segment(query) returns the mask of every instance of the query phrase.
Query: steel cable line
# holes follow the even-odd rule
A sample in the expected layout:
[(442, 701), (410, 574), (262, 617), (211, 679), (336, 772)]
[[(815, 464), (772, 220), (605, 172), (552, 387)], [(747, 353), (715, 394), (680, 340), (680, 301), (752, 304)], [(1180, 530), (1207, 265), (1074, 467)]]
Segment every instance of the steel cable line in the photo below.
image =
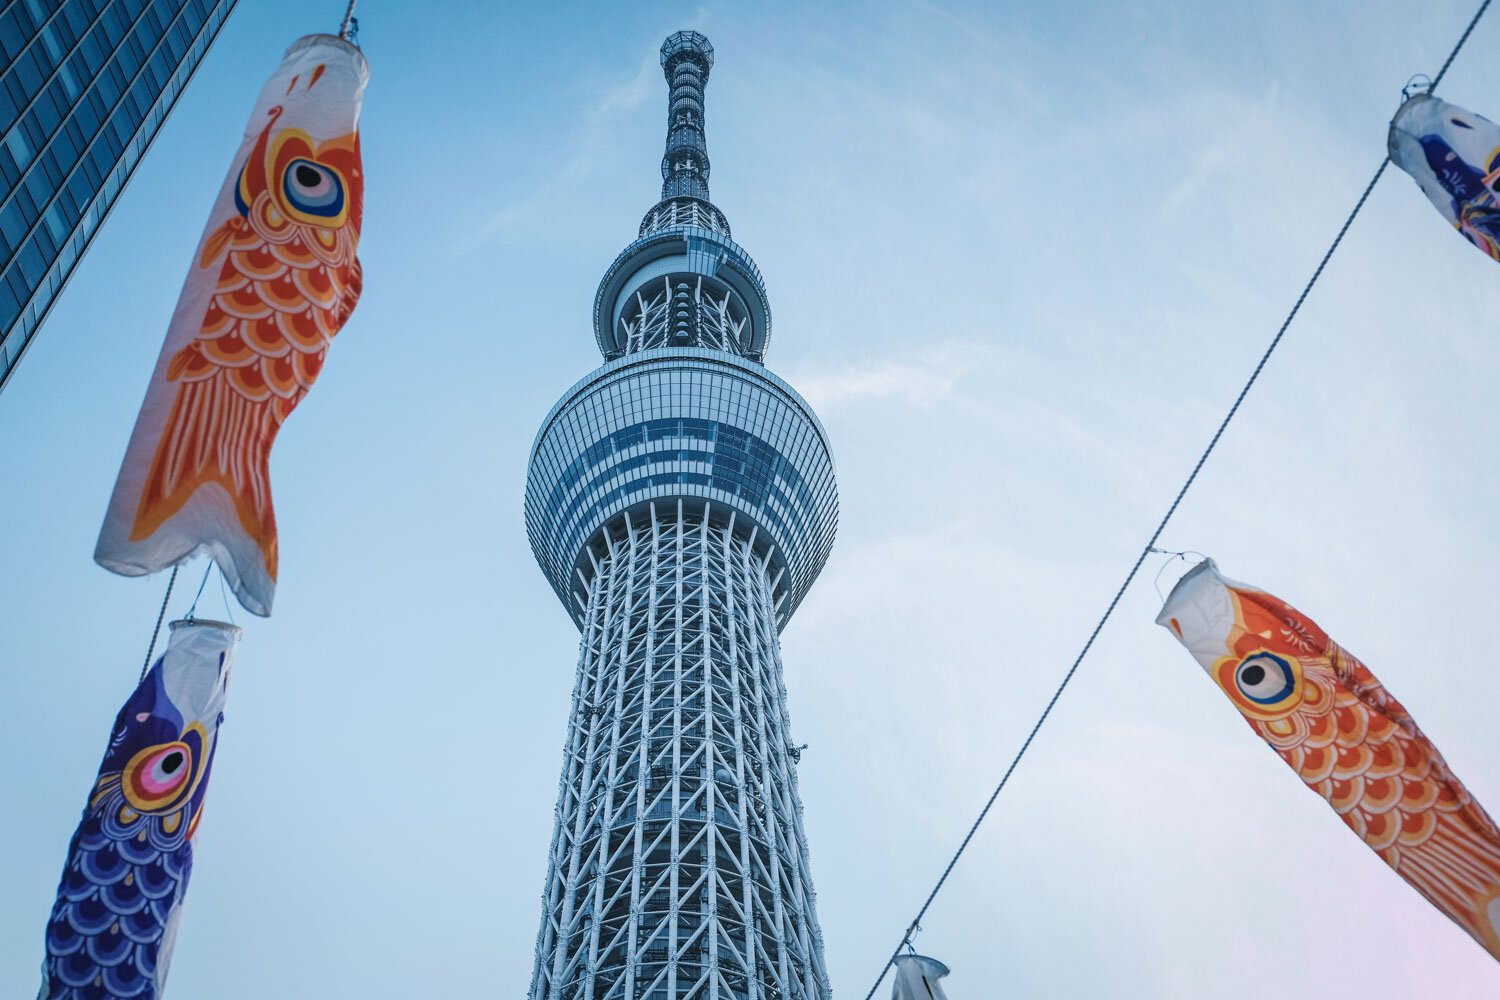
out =
[[(904, 948), (910, 946), (912, 935), (985, 819), (1002, 791), (1125, 593), (1214, 450), (1334, 254), (1390, 163), (1386, 156), (1372, 176), (1279, 328), (1260, 358), (1163, 516), (1145, 544), (1086, 641), (1003, 774), (1000, 780), (910, 924), (865, 998), (871, 1000)], [(1491, 0), (1483, 0), (1426, 91), (1434, 92), (1490, 4)]]

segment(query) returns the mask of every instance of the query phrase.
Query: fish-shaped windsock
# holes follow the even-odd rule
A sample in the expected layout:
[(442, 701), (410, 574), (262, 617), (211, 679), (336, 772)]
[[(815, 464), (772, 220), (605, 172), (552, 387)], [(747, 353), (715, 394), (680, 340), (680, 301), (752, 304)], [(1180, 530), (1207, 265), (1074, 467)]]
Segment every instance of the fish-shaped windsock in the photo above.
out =
[(1179, 580), (1157, 619), (1182, 642), (1255, 731), (1342, 820), (1400, 876), (1500, 960), (1500, 830), (1452, 772), (1440, 752), (1369, 670), (1299, 611), (1271, 594), (1224, 578), (1212, 560), (1205, 560)]
[(1391, 122), (1388, 135), (1388, 150), (1391, 160), (1414, 179), (1444, 217), (1471, 242), (1495, 260), (1500, 261), (1500, 206), (1497, 202), (1497, 185), (1500, 181), (1500, 127), (1486, 118), (1425, 93), (1418, 93), (1404, 102)]
[(950, 970), (944, 963), (932, 958), (916, 954), (902, 954), (895, 959), (895, 975), (892, 996), (892, 1000), (946, 1000), (946, 995), (938, 980), (950, 974)]
[(214, 558), (242, 605), (258, 616), (270, 614), (279, 559), (269, 473), (269, 453), (283, 422), (315, 383), (331, 342), (355, 306), (362, 284), (356, 249), (362, 220), (363, 177), (357, 124), (369, 68), (357, 47), (333, 35), (309, 35), (293, 44), (260, 95), (239, 152), (217, 200), (179, 299), (132, 435), (94, 552), (98, 564), (123, 575), (146, 575), (205, 551)]
[(164, 985), (186, 890), (240, 629), (232, 625), (204, 620), (173, 621), (167, 649), (147, 672), (119, 712), (84, 812), (72, 840), (46, 933), (41, 1000), (82, 1000), (96, 998), (158, 998)]

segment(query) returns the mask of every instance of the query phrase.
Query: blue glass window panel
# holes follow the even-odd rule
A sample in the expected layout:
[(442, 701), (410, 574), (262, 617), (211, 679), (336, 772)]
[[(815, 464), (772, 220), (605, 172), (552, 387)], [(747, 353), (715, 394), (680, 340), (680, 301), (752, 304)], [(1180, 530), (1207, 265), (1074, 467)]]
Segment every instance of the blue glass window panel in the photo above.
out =
[(34, 287), (41, 281), (46, 269), (46, 261), (33, 239), (22, 246), (18, 261), (23, 279), (28, 286)]
[(19, 24), (15, 8), (10, 8), (0, 19), (0, 48), (4, 53), (8, 61), (14, 61), (26, 45), (27, 37)]
[(6, 138), (6, 147), (19, 170), (24, 170), (31, 161), (33, 150), (22, 129), (15, 129)]
[(64, 215), (63, 205), (55, 204), (43, 214), (47, 231), (56, 245), (61, 246), (66, 240), (71, 227)]
[(21, 304), (6, 282), (0, 281), (0, 328), (8, 329), (19, 315)]

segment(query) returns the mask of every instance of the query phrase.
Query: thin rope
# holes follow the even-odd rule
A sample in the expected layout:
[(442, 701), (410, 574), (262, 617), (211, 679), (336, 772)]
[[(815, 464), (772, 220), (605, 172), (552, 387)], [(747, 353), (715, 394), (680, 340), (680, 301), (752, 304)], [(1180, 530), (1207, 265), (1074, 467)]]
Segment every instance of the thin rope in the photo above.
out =
[(138, 682), (143, 681), (149, 669), (156, 644), (175, 582), (181, 566), (174, 566), (171, 573), (158, 617), (156, 621)]
[(207, 564), (199, 587), (196, 593), (193, 601), (185, 617), (188, 619), (194, 619), (197, 606), (204, 590), (211, 571), (215, 564), (211, 557)]
[(350, 40), (350, 33), (354, 18), (354, 14), (357, 0), (349, 0), (341, 25), (339, 32), (339, 37), (347, 41)]
[(1162, 549), (1152, 547), (1151, 554), (1165, 555), (1171, 557), (1163, 561), (1153, 579), (1153, 586), (1159, 600), (1166, 601), (1160, 586), (1160, 580), (1166, 569), (1176, 561), (1186, 561), (1187, 555), (1196, 555), (1204, 559), (1208, 558), (1205, 554), (1194, 550), (1187, 550), (1179, 551)]
[[(1048, 717), (1148, 556), (1235, 416), (1313, 288), (1390, 163), (1386, 157), (1374, 173), (1290, 310), (1155, 529), (1142, 549), (1102, 615), (968, 831), (864, 999), (872, 999), (929, 908), (990, 811), (997, 798)], [(1434, 91), (1489, 5), (1491, 0), (1483, 0), (1429, 88)]]
[(223, 602), (226, 614), (231, 624), (235, 624), (235, 621), (225, 587), (225, 579), (222, 570), (219, 575), (221, 594), (221, 598)]

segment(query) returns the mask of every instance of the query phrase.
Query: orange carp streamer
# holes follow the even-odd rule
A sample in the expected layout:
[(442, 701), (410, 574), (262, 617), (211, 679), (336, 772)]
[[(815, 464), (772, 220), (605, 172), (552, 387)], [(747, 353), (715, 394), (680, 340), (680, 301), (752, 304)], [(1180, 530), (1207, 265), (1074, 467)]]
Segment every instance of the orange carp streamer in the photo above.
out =
[(362, 284), (356, 252), (362, 219), (363, 180), (357, 122), (368, 69), (357, 48), (333, 36), (313, 35), (296, 42), (262, 92), (234, 170), (221, 192), (188, 278), (130, 444), (95, 553), (98, 563), (126, 575), (147, 574), (206, 550), (215, 558), (243, 605), (255, 614), (270, 614), (279, 558), (268, 461), (278, 431), (321, 373), (329, 345), (353, 310)]
[[(273, 147), (269, 141), (281, 109), (275, 108), (245, 167), (236, 191), (246, 214), (226, 221), (210, 235), (199, 266), (210, 267), (222, 260), (215, 291), (196, 339), (173, 354), (166, 377), (180, 386), (165, 430), (158, 445), (130, 537), (135, 541), (148, 537), (207, 481), (219, 483), (234, 500), (241, 527), (257, 541), (273, 580), (276, 574), (277, 550), (268, 468), (269, 451), (280, 426), (316, 381), (331, 341), (353, 309), (360, 290), (360, 271), (354, 248), (359, 234), (361, 182), (357, 136), (345, 136), (314, 146), (303, 132), (282, 129)], [(306, 219), (292, 199), (299, 173), (308, 187), (348, 191), (348, 204), (335, 219)]]
[(1276, 596), (1223, 578), (1212, 560), (1206, 560), (1181, 578), (1156, 620), (1176, 635), (1258, 734), (1341, 819), (1402, 878), (1500, 960), (1500, 829), (1451, 771), (1440, 752), (1362, 662), (1336, 644), (1318, 625)]

